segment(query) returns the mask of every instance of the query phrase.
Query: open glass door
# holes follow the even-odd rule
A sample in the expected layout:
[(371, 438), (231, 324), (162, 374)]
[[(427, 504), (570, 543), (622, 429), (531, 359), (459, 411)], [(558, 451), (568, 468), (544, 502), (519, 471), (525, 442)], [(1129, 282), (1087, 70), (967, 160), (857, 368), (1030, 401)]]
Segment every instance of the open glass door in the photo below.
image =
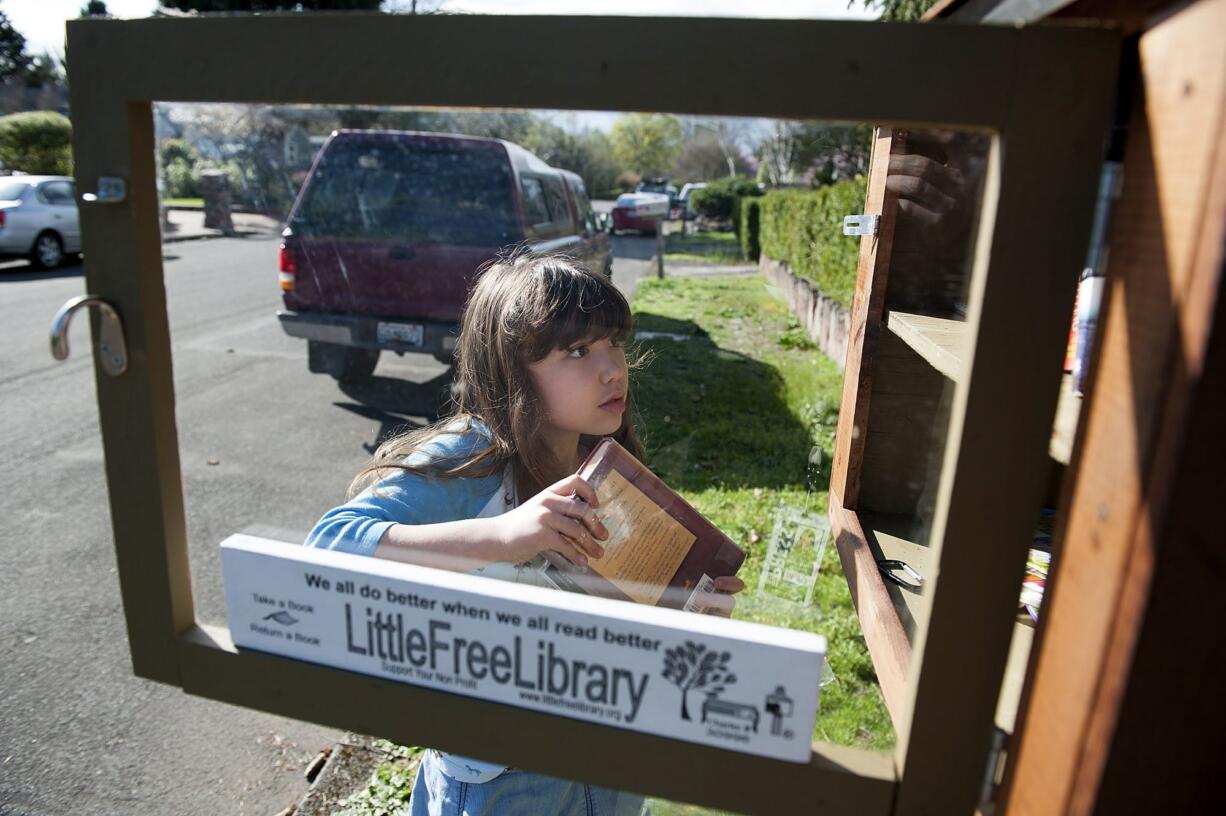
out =
[[(1008, 399), (1008, 382), (1042, 374), (1060, 344), (1091, 217), (1102, 132), (1112, 98), (1115, 36), (1086, 28), (1003, 29), (791, 21), (306, 16), (72, 23), (69, 46), (79, 183), (99, 195), (81, 210), (89, 292), (114, 308), (126, 341), (127, 370), (113, 375), (98, 343), (98, 392), (118, 561), (135, 673), (201, 696), (635, 792), (744, 811), (967, 812), (978, 801), (1012, 616), (996, 599), (1015, 591), (1020, 565), (980, 546), (991, 522), (1016, 532), (1032, 509), (1043, 463), (1028, 454), (1049, 430), (1058, 384)], [(900, 270), (891, 314), (856, 295), (852, 314), (907, 355), (926, 342), (941, 361), (940, 319), (964, 324), (956, 360), (921, 383), (930, 440), (893, 471), (865, 468), (857, 488), (862, 505), (914, 522), (905, 533), (928, 547), (923, 604), (896, 677), (880, 677), (893, 723), (872, 740), (827, 740), (837, 704), (786, 738), (805, 742), (800, 755), (742, 749), (770, 731), (783, 742), (797, 687), (814, 703), (821, 665), (795, 660), (790, 669), (720, 671), (702, 694), (680, 699), (679, 717), (727, 734), (742, 729), (741, 746), (627, 725), (609, 690), (569, 694), (566, 710), (455, 691), (315, 662), (287, 649), (247, 648), (250, 633), (227, 630), (217, 544), (237, 532), (298, 544), (390, 433), (427, 424), (446, 411), (456, 318), (477, 269), (511, 244), (565, 252), (619, 279), (653, 275), (654, 241), (632, 234), (655, 226), (650, 196), (605, 216), (565, 154), (521, 155), (519, 144), (558, 112), (652, 112), (668, 117), (741, 117), (755, 128), (782, 121), (871, 123), (894, 128), (894, 148), (880, 129), (873, 162), (943, 151), (960, 169), (962, 188), (942, 191), (963, 223), (946, 248), (947, 289), (928, 288), (932, 248), (922, 228), (893, 246), (914, 256), (912, 287)], [(660, 375), (644, 368), (640, 403), (655, 471), (748, 551), (737, 624), (668, 611), (659, 620), (626, 603), (576, 611), (604, 615), (605, 649), (643, 649), (658, 624), (679, 644), (734, 636), (736, 660), (760, 647), (761, 667), (785, 662), (787, 645), (824, 633), (832, 655), (859, 635), (799, 602), (781, 615), (757, 596), (778, 500), (824, 516), (804, 477), (814, 433), (737, 342), (737, 315), (688, 316), (658, 283), (638, 309), (641, 348), (655, 354)], [(248, 237), (219, 245), (204, 269), (179, 266), (161, 253), (159, 183), (167, 153), (154, 125), (163, 118), (213, 135), (218, 182), (234, 196), (228, 226)], [(524, 610), (567, 607), (562, 594), (425, 570), (386, 574), (376, 565), (370, 575)], [(660, 66), (697, 66), (704, 51), (735, 46), (754, 73), (729, 65), (703, 67), (701, 82), (660, 81)], [(673, 425), (706, 403), (747, 442), (689, 435)], [(757, 420), (786, 432), (755, 435), (725, 404), (744, 388), (761, 388)], [(835, 450), (831, 509), (840, 539), (848, 528), (847, 454)], [(270, 596), (265, 630), (286, 632), (310, 600)], [(870, 194), (864, 214), (882, 217), (861, 239), (869, 263), (890, 218)], [(493, 660), (450, 642), (450, 660), (471, 674)], [(838, 542), (855, 596), (858, 571), (877, 567)], [(770, 293), (744, 289), (745, 309), (769, 311)], [(258, 179), (227, 163), (236, 150), (249, 150)], [(583, 634), (555, 628), (539, 644), (546, 667), (551, 643)], [(660, 687), (680, 676), (666, 659), (651, 682)], [(218, 495), (227, 516), (192, 511)], [(594, 705), (618, 711), (624, 721), (585, 716)], [(753, 518), (737, 518), (725, 505), (745, 499)], [(1010, 461), (1013, 489), (999, 482), (1000, 461)], [(773, 677), (782, 691), (761, 695), (755, 685)], [(761, 77), (805, 78), (803, 83), (763, 83)], [(407, 293), (408, 279), (438, 280)], [(580, 688), (573, 660), (566, 689)]]

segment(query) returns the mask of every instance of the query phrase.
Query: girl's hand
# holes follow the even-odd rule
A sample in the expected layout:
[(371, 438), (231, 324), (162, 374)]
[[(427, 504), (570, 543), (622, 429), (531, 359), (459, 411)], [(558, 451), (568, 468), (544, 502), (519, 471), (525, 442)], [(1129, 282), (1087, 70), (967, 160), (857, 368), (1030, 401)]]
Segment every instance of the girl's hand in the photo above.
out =
[(704, 613), (723, 617), (730, 617), (735, 604), (735, 599), (731, 596), (744, 590), (746, 586), (742, 580), (735, 576), (721, 576), (714, 579), (715, 591), (701, 594), (698, 603), (706, 609)]
[(556, 551), (578, 566), (585, 566), (589, 558), (600, 558), (605, 554), (597, 539), (608, 539), (608, 533), (592, 509), (599, 503), (594, 490), (578, 475), (573, 475), (551, 485), (517, 508), (495, 518), (499, 553), (496, 560), (522, 563), (545, 551)]

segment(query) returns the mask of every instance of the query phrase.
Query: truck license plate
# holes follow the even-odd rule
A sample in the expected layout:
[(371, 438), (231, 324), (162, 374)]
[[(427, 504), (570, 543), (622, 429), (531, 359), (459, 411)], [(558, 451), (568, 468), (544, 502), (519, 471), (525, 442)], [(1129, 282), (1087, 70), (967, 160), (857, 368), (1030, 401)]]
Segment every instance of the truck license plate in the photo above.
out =
[(418, 346), (423, 343), (423, 326), (419, 324), (394, 323), (379, 321), (377, 325), (377, 342), (395, 342)]

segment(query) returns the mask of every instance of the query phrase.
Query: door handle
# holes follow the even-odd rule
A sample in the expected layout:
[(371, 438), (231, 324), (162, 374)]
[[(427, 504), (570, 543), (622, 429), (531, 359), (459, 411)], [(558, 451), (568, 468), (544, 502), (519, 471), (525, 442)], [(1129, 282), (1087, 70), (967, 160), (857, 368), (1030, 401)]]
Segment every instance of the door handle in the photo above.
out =
[(127, 367), (127, 355), (122, 323), (117, 311), (110, 303), (98, 297), (90, 295), (82, 295), (66, 301), (54, 317), (51, 328), (50, 344), (53, 357), (58, 360), (66, 360), (70, 354), (67, 334), (72, 315), (81, 307), (93, 307), (98, 309), (101, 318), (99, 351), (103, 369), (109, 376), (118, 376), (124, 373)]

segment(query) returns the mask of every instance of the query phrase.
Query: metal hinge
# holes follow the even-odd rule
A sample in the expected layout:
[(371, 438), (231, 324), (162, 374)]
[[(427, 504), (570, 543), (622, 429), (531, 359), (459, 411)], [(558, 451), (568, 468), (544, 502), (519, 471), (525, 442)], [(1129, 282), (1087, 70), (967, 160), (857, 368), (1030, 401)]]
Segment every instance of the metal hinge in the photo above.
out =
[(103, 176), (98, 179), (98, 189), (96, 193), (84, 193), (81, 197), (86, 203), (100, 203), (104, 204), (121, 203), (126, 200), (126, 183), (123, 178)]
[(844, 218), (843, 223), (843, 234), (849, 236), (877, 235), (878, 230), (879, 216), (875, 215), (849, 215)]

